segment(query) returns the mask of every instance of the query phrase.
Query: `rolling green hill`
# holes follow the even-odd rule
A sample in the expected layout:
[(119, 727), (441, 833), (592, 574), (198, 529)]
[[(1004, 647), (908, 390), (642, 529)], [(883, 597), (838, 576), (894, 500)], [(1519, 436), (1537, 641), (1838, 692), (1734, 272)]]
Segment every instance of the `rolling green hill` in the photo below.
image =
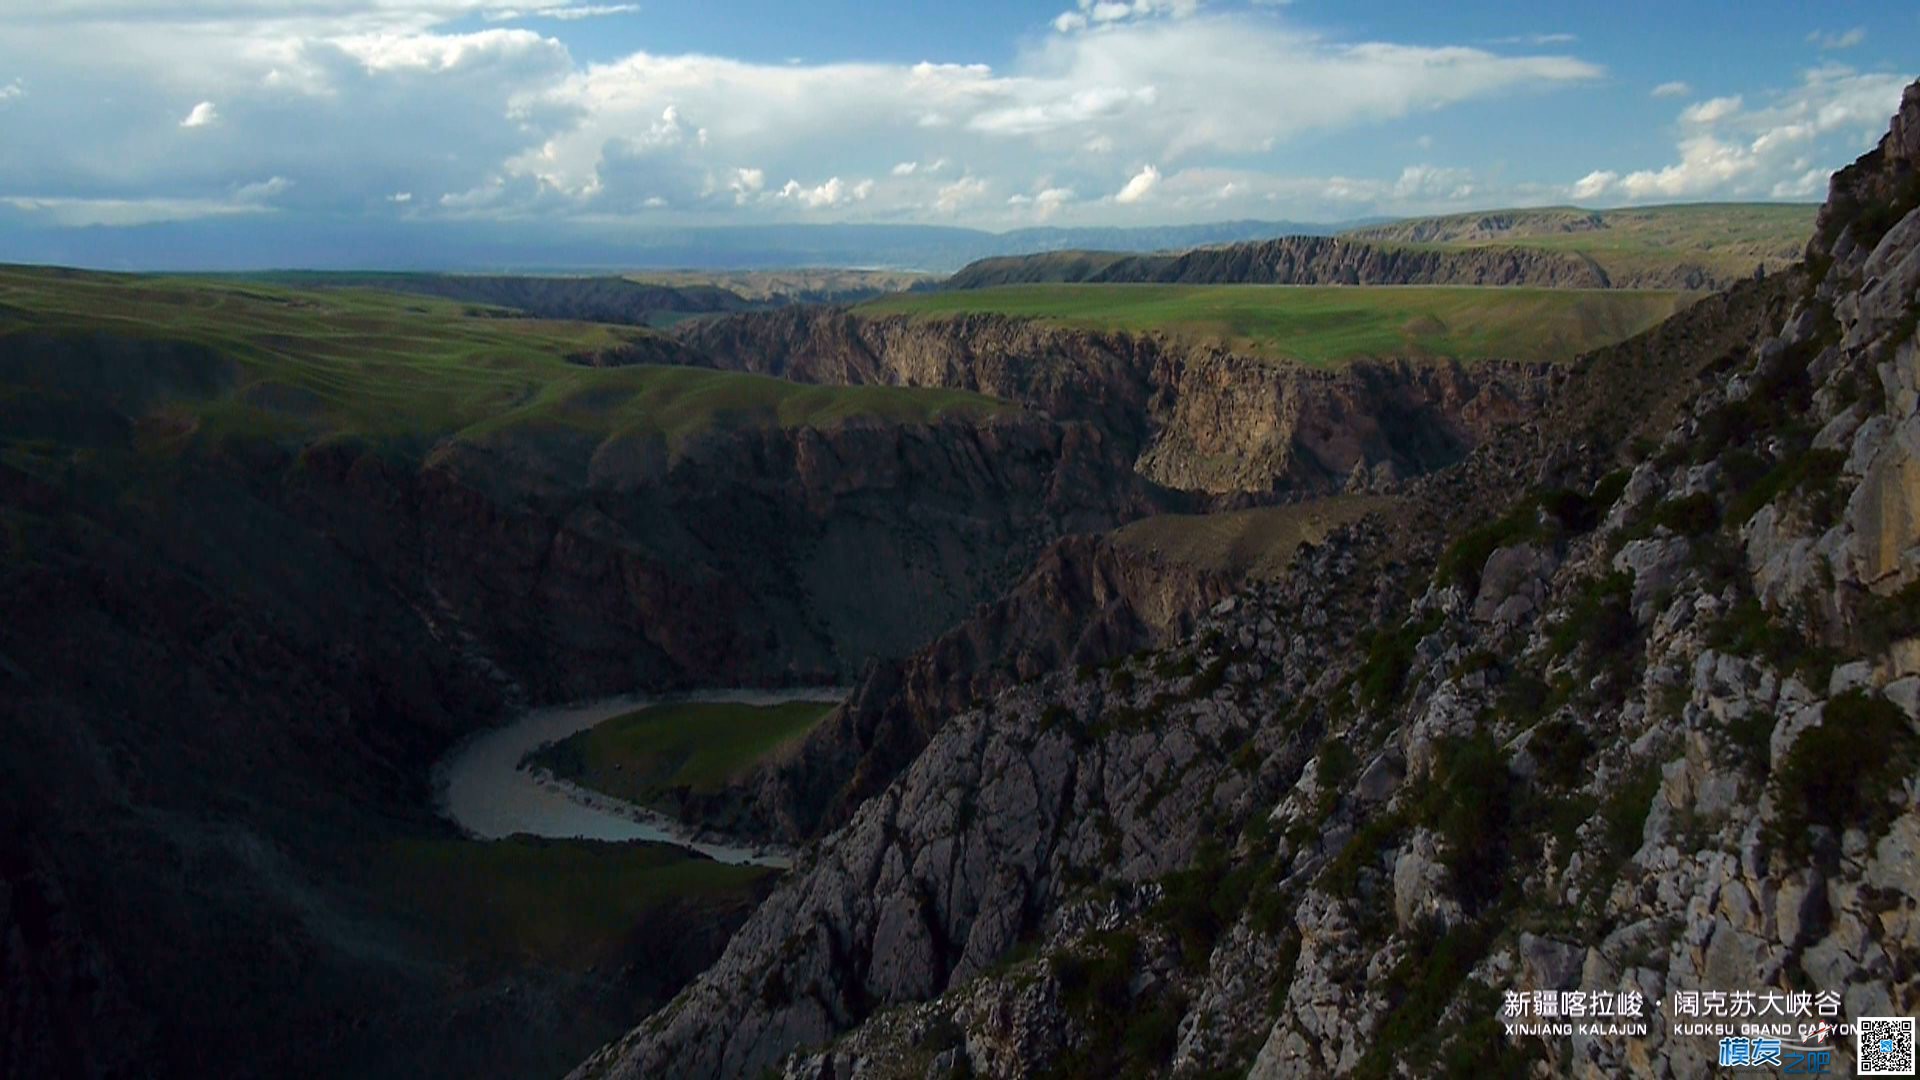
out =
[(1506, 288), (1189, 285), (1045, 285), (1012, 286), (889, 297), (855, 309), (868, 316), (903, 315), (926, 317), (991, 314), (1033, 318), (1069, 327), (1160, 334), (1197, 343), (1213, 343), (1252, 354), (1325, 366), (1363, 357), (1436, 357), (1470, 361), (1491, 358), (1558, 362), (1628, 337), (1664, 319), (1687, 303), (1687, 294), (1669, 291)]
[[(444, 300), (357, 289), (302, 289), (246, 283), (0, 268), (1, 417), (58, 439), (57, 405), (60, 396), (107, 396), (136, 404), (153, 419), (150, 443), (168, 445), (185, 436), (245, 435), (301, 442), (339, 433), (420, 444), (444, 437), (526, 427), (677, 438), (720, 427), (771, 425), (786, 428), (828, 426), (862, 414), (897, 421), (928, 421), (955, 411), (980, 415), (1012, 407), (962, 391), (806, 386), (769, 378), (650, 362), (682, 359), (680, 345), (642, 328), (500, 317), (493, 310)], [(608, 356), (644, 362), (612, 367), (588, 366)]]

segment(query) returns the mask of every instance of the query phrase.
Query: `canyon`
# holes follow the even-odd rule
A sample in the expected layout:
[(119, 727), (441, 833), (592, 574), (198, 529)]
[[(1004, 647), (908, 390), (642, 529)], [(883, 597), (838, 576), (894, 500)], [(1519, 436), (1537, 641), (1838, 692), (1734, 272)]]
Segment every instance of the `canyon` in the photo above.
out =
[[(1912, 87), (1880, 148), (1837, 176), (1802, 263), (1725, 283), (1650, 330), (1565, 363), (1365, 357), (1317, 367), (1200, 343), (985, 314), (925, 318), (816, 306), (712, 314), (659, 334), (268, 285), (150, 282), (61, 271), (0, 270), (0, 727), (0, 1072), (681, 1076), (1388, 1075), (1412, 1060), (1486, 1073), (1697, 1074), (1710, 1059), (1679, 1036), (1504, 1039), (1488, 1029), (1503, 989), (1666, 992), (1737, 977), (1840, 996), (1854, 1014), (1914, 1007), (1920, 622), (1914, 611), (1920, 86)], [(790, 872), (722, 865), (670, 847), (467, 837), (437, 813), (432, 768), (453, 747), (530, 710), (627, 693), (851, 685), (820, 724), (728, 785), (670, 807), (702, 828), (799, 849)], [(1136, 261), (1126, 273), (1595, 283), (1593, 265), (1541, 252), (1419, 256), (1318, 239)]]
[(1736, 287), (1636, 339), (1588, 357), (1540, 412), (1482, 444), (1457, 466), (1402, 485), (1397, 504), (1302, 548), (1283, 579), (1241, 586), (1163, 644), (1109, 662), (1041, 673), (948, 717), (909, 764), (823, 836), (690, 988), (576, 1071), (578, 1077), (738, 1075), (768, 1069), (787, 1077), (1084, 1074), (1390, 1075), (1411, 1061), (1477, 1074), (1697, 1075), (1713, 1066), (1714, 1046), (1662, 1028), (1505, 1038), (1495, 1023), (1504, 990), (1609, 989), (1658, 1009), (1673, 989), (1754, 984), (1831, 995), (1851, 1016), (1909, 1012), (1915, 1003), (1920, 669), (1916, 671), (1911, 449), (1920, 290), (1920, 84), (1912, 85), (1879, 148), (1837, 175), (1803, 267)]

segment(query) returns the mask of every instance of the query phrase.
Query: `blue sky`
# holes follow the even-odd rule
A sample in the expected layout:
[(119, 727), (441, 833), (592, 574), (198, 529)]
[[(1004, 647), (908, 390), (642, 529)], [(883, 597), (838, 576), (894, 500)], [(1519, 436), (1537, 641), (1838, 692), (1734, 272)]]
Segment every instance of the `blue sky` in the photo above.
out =
[(1037, 224), (1160, 224), (1242, 218), (1321, 220), (1568, 202), (1596, 206), (1721, 199), (1818, 199), (1828, 173), (1872, 144), (1915, 70), (1920, 4), (1414, 3), (1333, 4), (1322, 0), (992, 0), (975, 4), (640, 0), (43, 0), (0, 18), (0, 224), (72, 227), (209, 219), (582, 224), (631, 227), (778, 222), (916, 222), (1002, 229)]

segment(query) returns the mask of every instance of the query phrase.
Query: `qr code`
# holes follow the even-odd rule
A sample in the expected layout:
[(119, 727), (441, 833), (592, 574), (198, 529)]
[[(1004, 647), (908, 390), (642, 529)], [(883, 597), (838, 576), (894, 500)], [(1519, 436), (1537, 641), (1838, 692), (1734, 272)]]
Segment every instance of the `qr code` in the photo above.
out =
[(1857, 1074), (1863, 1076), (1915, 1076), (1915, 1017), (1861, 1017), (1856, 1022)]

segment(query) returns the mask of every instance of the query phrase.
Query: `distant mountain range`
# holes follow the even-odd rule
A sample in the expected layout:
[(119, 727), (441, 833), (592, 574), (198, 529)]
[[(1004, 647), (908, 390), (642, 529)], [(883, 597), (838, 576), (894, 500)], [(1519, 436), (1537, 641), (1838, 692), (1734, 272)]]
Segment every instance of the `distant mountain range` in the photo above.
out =
[(805, 267), (864, 267), (948, 273), (983, 257), (1073, 249), (1148, 252), (1296, 235), (1323, 235), (1392, 219), (1329, 223), (1251, 220), (1136, 228), (1029, 228), (1000, 233), (965, 228), (912, 225), (764, 225), (619, 231), (590, 226), (519, 223), (383, 223), (238, 217), (120, 227), (44, 228), (0, 209), (0, 262), (51, 264), (113, 270), (234, 271), (280, 269), (429, 270), (473, 272), (565, 272), (656, 269), (771, 269)]

